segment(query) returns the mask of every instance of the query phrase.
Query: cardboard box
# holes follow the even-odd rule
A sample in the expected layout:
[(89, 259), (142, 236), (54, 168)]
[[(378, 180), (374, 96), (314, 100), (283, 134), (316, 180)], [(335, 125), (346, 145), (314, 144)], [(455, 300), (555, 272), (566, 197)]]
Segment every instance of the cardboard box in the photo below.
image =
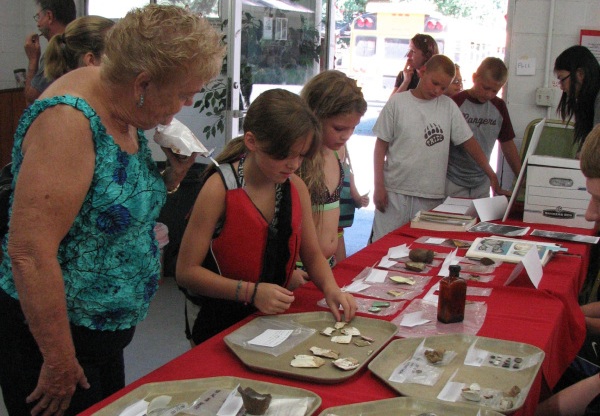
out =
[(594, 222), (586, 221), (584, 217), (591, 197), (587, 191), (585, 178), (580, 169), (579, 160), (535, 155), (531, 155), (528, 162), (524, 215), (523, 218), (524, 222), (544, 223), (564, 226), (590, 229), (594, 227)]

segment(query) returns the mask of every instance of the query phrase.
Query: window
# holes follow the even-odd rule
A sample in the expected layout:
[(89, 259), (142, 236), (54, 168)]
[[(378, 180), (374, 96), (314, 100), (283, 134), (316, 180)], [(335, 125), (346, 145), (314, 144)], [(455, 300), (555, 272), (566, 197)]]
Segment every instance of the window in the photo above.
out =
[(368, 57), (376, 55), (376, 44), (377, 38), (374, 36), (356, 36), (356, 52), (357, 56), (364, 57)]
[(128, 11), (134, 8), (143, 6), (151, 2), (150, 0), (122, 0), (118, 1), (92, 0), (87, 0), (87, 15), (97, 15), (113, 19), (116, 19), (124, 17)]
[(200, 14), (208, 18), (218, 18), (220, 1), (216, 0), (201, 1), (195, 0), (122, 0), (118, 1), (94, 0), (87, 0), (87, 15), (97, 15), (113, 19), (118, 19), (124, 17), (131, 8), (141, 7), (149, 3), (166, 4), (171, 4), (190, 9), (194, 13)]
[(399, 60), (405, 58), (407, 54), (409, 47), (409, 39), (385, 38), (384, 43), (384, 57), (387, 59), (392, 59)]

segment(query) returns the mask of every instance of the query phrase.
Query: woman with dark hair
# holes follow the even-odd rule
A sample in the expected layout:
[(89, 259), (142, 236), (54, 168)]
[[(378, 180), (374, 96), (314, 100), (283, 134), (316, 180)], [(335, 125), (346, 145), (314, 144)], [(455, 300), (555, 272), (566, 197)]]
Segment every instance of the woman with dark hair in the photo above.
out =
[(429, 35), (423, 34), (417, 34), (410, 40), (409, 49), (406, 56), (407, 60), (404, 69), (400, 71), (396, 79), (395, 86), (392, 94), (416, 88), (419, 78), (417, 70), (434, 55), (439, 54), (438, 45), (434, 38)]
[(565, 50), (556, 58), (554, 68), (560, 87), (563, 92), (557, 110), (563, 121), (570, 121), (573, 116), (575, 119), (575, 142), (579, 144), (580, 150), (585, 138), (595, 125), (600, 123), (600, 66), (597, 59), (587, 47), (576, 45)]

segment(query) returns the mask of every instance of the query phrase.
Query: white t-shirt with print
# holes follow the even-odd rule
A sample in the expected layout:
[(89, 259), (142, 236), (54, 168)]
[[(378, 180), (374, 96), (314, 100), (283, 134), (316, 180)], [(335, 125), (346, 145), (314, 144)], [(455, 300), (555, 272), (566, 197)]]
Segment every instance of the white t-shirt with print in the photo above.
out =
[(445, 181), (448, 162), (450, 144), (459, 145), (470, 139), (473, 135), (461, 112), (453, 100), (444, 95), (431, 100), (417, 99), (410, 90), (393, 95), (383, 108), (373, 128), (374, 134), (380, 139), (386, 141), (389, 145), (384, 166), (384, 184), (387, 191), (424, 198), (443, 198), (445, 194)]

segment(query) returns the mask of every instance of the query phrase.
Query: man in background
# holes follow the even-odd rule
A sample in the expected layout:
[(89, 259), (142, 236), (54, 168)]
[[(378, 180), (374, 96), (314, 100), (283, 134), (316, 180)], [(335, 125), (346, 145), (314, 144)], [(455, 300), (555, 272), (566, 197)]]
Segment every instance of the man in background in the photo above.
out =
[(24, 48), (29, 62), (26, 75), (25, 90), (24, 89), (27, 105), (31, 104), (46, 89), (50, 83), (44, 76), (44, 59), (41, 55), (40, 39), (40, 35), (44, 37), (49, 41), (53, 36), (64, 33), (66, 25), (76, 18), (76, 9), (74, 0), (36, 0), (37, 12), (33, 17), (36, 22), (39, 33), (33, 33), (27, 36)]

